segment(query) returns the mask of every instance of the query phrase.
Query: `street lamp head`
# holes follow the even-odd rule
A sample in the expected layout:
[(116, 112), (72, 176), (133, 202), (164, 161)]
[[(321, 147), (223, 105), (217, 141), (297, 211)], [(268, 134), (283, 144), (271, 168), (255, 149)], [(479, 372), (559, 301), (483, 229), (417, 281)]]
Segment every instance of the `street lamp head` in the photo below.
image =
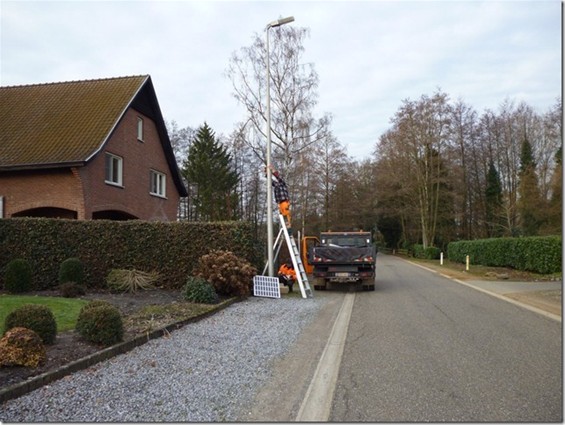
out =
[(294, 17), (293, 16), (289, 16), (291, 17), (282, 18), (278, 20), (272, 22), (267, 25), (267, 29), (270, 28), (277, 27), (294, 21)]

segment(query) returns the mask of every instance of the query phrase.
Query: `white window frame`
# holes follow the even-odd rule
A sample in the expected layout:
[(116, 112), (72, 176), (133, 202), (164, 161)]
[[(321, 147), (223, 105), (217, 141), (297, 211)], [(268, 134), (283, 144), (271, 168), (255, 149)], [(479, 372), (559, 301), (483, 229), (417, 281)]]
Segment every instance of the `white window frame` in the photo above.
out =
[(154, 196), (163, 197), (161, 198), (166, 198), (166, 174), (152, 169), (150, 171), (150, 194)]
[[(119, 156), (106, 152), (105, 157), (105, 183), (111, 185), (123, 187), (123, 158)], [(115, 163), (117, 166), (116, 170), (117, 176), (114, 175)], [(108, 161), (112, 161), (110, 168)]]
[(143, 142), (144, 140), (144, 121), (142, 117), (138, 116), (137, 119), (137, 140)]

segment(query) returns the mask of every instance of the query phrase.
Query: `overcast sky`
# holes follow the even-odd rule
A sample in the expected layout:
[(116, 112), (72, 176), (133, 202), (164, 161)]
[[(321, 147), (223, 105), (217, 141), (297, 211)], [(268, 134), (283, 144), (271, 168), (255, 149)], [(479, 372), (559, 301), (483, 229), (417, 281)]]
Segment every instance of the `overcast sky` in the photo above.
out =
[(24, 1), (0, 0), (0, 85), (5, 86), (149, 74), (152, 78), (163, 115), (167, 121), (175, 120), (181, 127), (199, 127), (205, 120), (217, 134), (229, 135), (246, 112), (233, 98), (231, 83), (224, 75), (233, 52), (251, 44), (255, 32), (263, 36), (266, 24), (281, 17), (295, 16), (293, 25), (310, 28), (310, 36), (305, 43), (304, 62), (313, 63), (320, 80), (316, 116), (329, 112), (333, 116), (332, 131), (356, 159), (369, 157), (378, 139), (390, 126), (390, 120), (406, 98), (415, 100), (424, 95), (431, 95), (439, 88), (454, 100), (461, 99), (481, 113), (488, 108), (496, 111), (504, 100), (524, 101), (541, 113), (546, 112), (561, 95), (561, 2), (557, 0), (513, 1), (208, 1)]

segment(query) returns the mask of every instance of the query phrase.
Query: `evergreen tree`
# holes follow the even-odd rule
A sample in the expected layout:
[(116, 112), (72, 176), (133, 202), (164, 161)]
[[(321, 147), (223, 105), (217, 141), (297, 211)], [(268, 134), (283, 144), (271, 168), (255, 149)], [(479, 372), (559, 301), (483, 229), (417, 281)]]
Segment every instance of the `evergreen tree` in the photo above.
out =
[(521, 229), (524, 236), (533, 236), (537, 235), (542, 221), (542, 215), (545, 210), (541, 199), (536, 171), (536, 165), (531, 145), (526, 137), (523, 142), (521, 152), (519, 182), (519, 191), (518, 210), (520, 218)]
[(196, 220), (205, 221), (219, 221), (236, 219), (238, 198), (236, 190), (239, 179), (238, 173), (234, 169), (231, 156), (226, 149), (216, 138), (214, 133), (206, 122), (198, 130), (192, 144), (189, 149), (188, 156), (183, 165), (182, 173), (189, 183), (197, 188), (195, 196)]
[(503, 207), (502, 186), (499, 174), (492, 160), (490, 160), (486, 181), (485, 199), (486, 205), (486, 221), (487, 233), (489, 237), (499, 237), (503, 235)]
[(526, 137), (523, 142), (521, 147), (520, 168), (520, 173), (523, 174), (531, 169), (535, 170), (536, 164), (534, 159), (532, 147), (528, 139)]

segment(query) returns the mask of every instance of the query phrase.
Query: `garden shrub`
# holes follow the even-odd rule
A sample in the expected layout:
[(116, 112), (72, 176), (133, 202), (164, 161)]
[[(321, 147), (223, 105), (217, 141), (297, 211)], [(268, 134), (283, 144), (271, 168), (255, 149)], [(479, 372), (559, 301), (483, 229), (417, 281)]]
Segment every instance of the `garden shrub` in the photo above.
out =
[(39, 335), (32, 330), (22, 327), (16, 327), (7, 331), (5, 335), (0, 340), (0, 366), (13, 366), (36, 367), (45, 362), (46, 358), (46, 350)]
[[(76, 220), (23, 217), (0, 221), (0, 270), (4, 270), (8, 262), (16, 258), (26, 258), (32, 266), (32, 280), (34, 290), (53, 289), (59, 284), (58, 275), (61, 263), (71, 257), (80, 258), (84, 266), (84, 283), (87, 288), (106, 288), (106, 278), (111, 269), (157, 270), (160, 274), (159, 286), (166, 289), (181, 289), (202, 255), (216, 249), (231, 251), (257, 267), (261, 266), (264, 249), (255, 238), (252, 223), (243, 221), (221, 222), (152, 222), (140, 220), (119, 221), (103, 220)], [(0, 276), (0, 286), (3, 286), (4, 272)]]
[(414, 244), (411, 248), (411, 252), (414, 257), (417, 258), (427, 259), (431, 260), (435, 259), (439, 259), (441, 251), (439, 248), (432, 246), (425, 248), (420, 244)]
[(47, 306), (36, 304), (26, 304), (14, 310), (6, 316), (4, 326), (4, 332), (16, 327), (22, 327), (30, 329), (37, 333), (45, 344), (49, 345), (54, 343), (57, 335), (57, 326), (55, 318), (52, 312)]
[(59, 270), (58, 280), (60, 284), (68, 282), (75, 282), (78, 284), (82, 284), (84, 281), (84, 268), (83, 264), (80, 259), (74, 257), (64, 260), (61, 264)]
[(203, 278), (212, 284), (218, 294), (230, 296), (247, 296), (251, 293), (253, 276), (257, 275), (257, 270), (249, 263), (245, 260), (237, 256), (232, 251), (213, 250), (208, 254), (204, 255), (200, 258), (197, 266), (194, 271), (194, 275)]
[(76, 282), (70, 281), (65, 282), (59, 285), (59, 291), (62, 297), (69, 298), (75, 298), (81, 295), (85, 295), (86, 291), (84, 285), (77, 284)]
[(14, 294), (27, 292), (32, 289), (32, 273), (30, 265), (28, 261), (22, 258), (18, 258), (11, 261), (7, 264), (5, 274), (5, 289), (9, 292)]
[(118, 309), (112, 305), (106, 304), (89, 305), (90, 303), (82, 308), (77, 319), (76, 328), (77, 332), (87, 341), (106, 346), (110, 346), (123, 340), (124, 330), (122, 317)]
[(433, 246), (425, 249), (425, 254), (424, 254), (426, 259), (440, 259), (441, 253), (441, 249), (437, 247), (433, 247)]
[(448, 258), (452, 261), (464, 263), (468, 254), (470, 258), (470, 263), (496, 267), (506, 267), (543, 274), (557, 273), (562, 271), (562, 238), (558, 236), (547, 236), (543, 237), (497, 238), (468, 241), (451, 242), (448, 246)]
[(155, 272), (145, 272), (138, 270), (112, 269), (106, 279), (107, 286), (111, 291), (120, 292), (129, 292), (133, 293), (139, 290), (146, 290), (154, 288), (154, 283), (158, 281), (159, 277), (159, 273)]
[(201, 277), (191, 276), (187, 277), (187, 282), (183, 290), (183, 297), (190, 302), (208, 304), (215, 304), (219, 302), (219, 298), (213, 286), (207, 281)]

